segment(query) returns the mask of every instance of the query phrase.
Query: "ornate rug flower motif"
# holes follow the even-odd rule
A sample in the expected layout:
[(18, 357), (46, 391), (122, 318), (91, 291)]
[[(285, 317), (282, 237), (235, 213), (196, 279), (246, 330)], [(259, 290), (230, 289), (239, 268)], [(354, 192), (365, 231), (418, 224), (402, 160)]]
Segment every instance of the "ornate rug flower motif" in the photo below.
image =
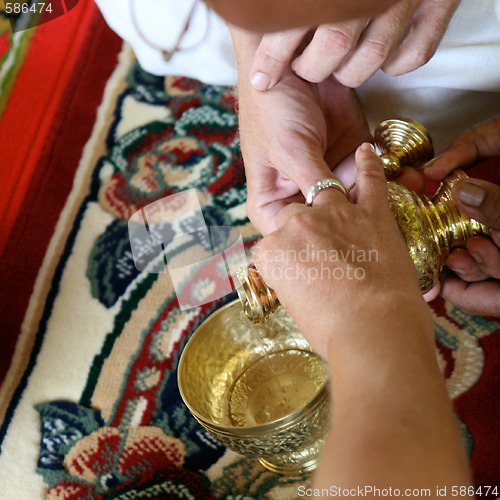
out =
[[(237, 199), (240, 204), (245, 202), (246, 187), (241, 156), (237, 153), (239, 146), (236, 114), (228, 98), (224, 99), (218, 87), (190, 85), (185, 89), (177, 88), (174, 79), (169, 86), (170, 95), (165, 95), (163, 105), (159, 102), (150, 103), (151, 121), (133, 128), (129, 127), (127, 132), (117, 138), (107, 157), (103, 159), (100, 168), (101, 187), (99, 191), (99, 204), (118, 219), (128, 220), (132, 214), (146, 205), (169, 195), (186, 189), (195, 188), (207, 198), (216, 197), (223, 194), (229, 209)], [(184, 100), (186, 93), (197, 97), (187, 108), (179, 109), (175, 102)], [(158, 109), (170, 110), (170, 115), (166, 114), (164, 120), (159, 119)], [(121, 123), (118, 118), (117, 127)], [(143, 98), (137, 95), (135, 99)]]
[[(42, 417), (42, 451), (39, 464), (39, 470), (50, 487), (46, 499), (51, 500), (61, 499), (70, 500), (120, 498), (121, 492), (128, 491), (124, 498), (129, 498), (130, 491), (145, 491), (146, 498), (152, 488), (173, 491), (178, 488), (190, 491), (205, 491), (204, 499), (211, 496), (208, 480), (197, 472), (183, 470), (186, 446), (180, 439), (169, 436), (159, 427), (151, 426), (140, 426), (127, 429), (100, 425), (102, 421), (98, 412), (65, 401), (56, 401), (37, 405)], [(141, 498), (138, 493), (132, 498)]]
[(122, 431), (114, 427), (105, 427), (96, 431), (79, 441), (66, 456), (63, 463), (68, 472), (73, 476), (84, 480), (90, 483), (99, 483), (105, 488), (111, 488), (126, 480), (138, 478), (147, 473), (159, 470), (182, 466), (186, 446), (178, 439), (168, 436), (159, 427), (136, 427), (126, 431)]

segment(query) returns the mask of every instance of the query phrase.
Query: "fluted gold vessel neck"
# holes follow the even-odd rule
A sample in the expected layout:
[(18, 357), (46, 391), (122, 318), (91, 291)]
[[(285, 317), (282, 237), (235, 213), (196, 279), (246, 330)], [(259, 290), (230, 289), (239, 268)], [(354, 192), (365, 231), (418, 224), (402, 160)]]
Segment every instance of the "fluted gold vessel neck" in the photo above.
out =
[[(404, 186), (395, 182), (388, 182), (389, 203), (416, 269), (422, 293), (430, 291), (438, 279), (447, 257), (456, 248), (465, 248), (468, 240), (475, 236), (490, 236), (490, 229), (476, 220), (469, 218), (454, 201), (452, 195), (453, 186), (458, 182), (469, 177), (461, 170), (457, 169), (445, 178), (435, 195), (431, 197), (418, 195)], [(402, 167), (407, 166), (419, 169), (434, 156), (431, 138), (424, 126), (413, 120), (404, 118), (383, 121), (377, 128), (374, 135), (375, 142), (381, 152), (381, 156), (386, 174), (390, 177), (399, 174)], [(263, 323), (278, 307), (280, 303), (274, 291), (266, 285), (258, 270), (241, 268), (236, 275), (241, 284), (237, 291), (246, 316), (254, 323)]]
[(468, 239), (477, 236), (490, 236), (490, 228), (474, 219), (469, 218), (459, 207), (452, 198), (452, 191), (453, 187), (457, 182), (468, 178), (468, 176), (462, 169), (457, 169), (444, 179), (436, 194), (431, 199), (436, 211), (447, 226), (448, 237), (447, 238), (450, 251), (456, 248), (464, 247)]
[(487, 236), (491, 233), (488, 227), (468, 217), (458, 206), (452, 198), (452, 189), (455, 183), (468, 177), (463, 171), (455, 171), (444, 179), (436, 194), (430, 198), (424, 195), (419, 196), (402, 185), (393, 182), (389, 183), (389, 199), (390, 205), (417, 271), (422, 292), (426, 293), (432, 289), (445, 263), (446, 259), (455, 248), (465, 248), (468, 240), (474, 236)]
[(431, 138), (426, 128), (417, 121), (406, 118), (397, 118), (383, 121), (377, 127), (374, 134), (374, 142), (380, 150), (385, 172), (387, 177), (392, 178), (399, 175), (400, 171), (403, 166), (409, 166), (416, 169), (420, 169), (429, 160), (434, 156), (434, 152)]
[(245, 314), (247, 318), (255, 324), (264, 323), (269, 316), (269, 314), (273, 312), (279, 307), (280, 303), (275, 292), (265, 282), (257, 269), (253, 268), (242, 268), (236, 272), (236, 276), (240, 283), (240, 287), (237, 287), (237, 292)]

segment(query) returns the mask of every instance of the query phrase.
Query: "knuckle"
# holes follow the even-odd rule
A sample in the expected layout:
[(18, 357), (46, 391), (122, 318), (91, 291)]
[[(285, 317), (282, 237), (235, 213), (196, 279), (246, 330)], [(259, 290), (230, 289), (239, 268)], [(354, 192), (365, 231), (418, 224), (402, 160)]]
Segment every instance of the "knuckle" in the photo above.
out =
[(276, 52), (270, 47), (265, 47), (262, 51), (260, 55), (262, 59), (262, 63), (267, 67), (269, 66), (273, 67), (276, 66), (280, 66), (288, 62), (287, 55), (282, 53)]
[(374, 39), (366, 39), (363, 43), (365, 52), (369, 57), (372, 63), (373, 64), (377, 64), (381, 66), (388, 58), (391, 50), (391, 46), (387, 42)]
[(352, 50), (356, 41), (353, 33), (346, 29), (348, 28), (328, 26), (323, 33), (321, 39), (321, 44), (326, 53), (347, 54)]
[(358, 171), (357, 175), (359, 179), (364, 180), (371, 182), (376, 181), (374, 182), (385, 183), (387, 182), (383, 168), (380, 163), (379, 168), (374, 168), (359, 170)]
[(255, 202), (254, 201), (254, 197), (249, 194), (248, 195), (246, 205), (246, 209), (249, 220), (251, 221), (253, 225), (257, 227), (258, 226), (258, 222), (259, 208)]
[(291, 215), (287, 222), (289, 229), (296, 234), (306, 235), (315, 232), (315, 228), (317, 223), (316, 218), (312, 215), (311, 211), (305, 211)]
[(422, 46), (415, 46), (410, 48), (409, 51), (408, 58), (411, 62), (411, 66), (416, 69), (426, 64), (431, 59), (435, 52), (435, 47), (431, 45), (424, 45)]

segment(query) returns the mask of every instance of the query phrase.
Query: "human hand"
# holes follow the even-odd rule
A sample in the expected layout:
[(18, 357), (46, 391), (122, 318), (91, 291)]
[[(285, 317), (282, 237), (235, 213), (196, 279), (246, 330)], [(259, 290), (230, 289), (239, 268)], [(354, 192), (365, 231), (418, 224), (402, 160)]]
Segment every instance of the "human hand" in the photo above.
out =
[[(401, 0), (382, 13), (371, 17), (364, 17), (336, 23), (322, 25), (316, 28), (308, 44), (307, 40), (310, 30), (306, 28), (297, 28), (282, 32), (266, 34), (262, 39), (257, 50), (250, 71), (250, 80), (256, 90), (265, 91), (275, 86), (280, 80), (292, 60), (292, 68), (298, 76), (310, 82), (320, 82), (333, 74), (340, 83), (353, 88), (363, 85), (380, 67), (388, 74), (394, 76), (410, 72), (425, 64), (434, 54), (458, 5), (461, 0)], [(306, 45), (302, 52), (293, 60), (300, 45)]]
[[(261, 39), (258, 35), (230, 26), (233, 41), (238, 60), (239, 78), (239, 119), (241, 146), (247, 178), (247, 211), (251, 221), (263, 235), (276, 230), (275, 219), (278, 212), (289, 203), (301, 201), (312, 183), (326, 177), (332, 177), (331, 169), (335, 168), (335, 174), (348, 188), (355, 179), (354, 150), (364, 141), (372, 139), (361, 107), (353, 91), (337, 82), (332, 76), (318, 84), (311, 84), (299, 78), (288, 67), (284, 72), (282, 80), (271, 92), (262, 93), (255, 90), (245, 76)], [(405, 168), (397, 181), (420, 193), (424, 185), (423, 179), (414, 169)], [(356, 188), (351, 194), (356, 197)]]
[[(331, 169), (365, 140), (370, 140), (369, 130), (358, 102), (352, 91), (341, 85), (332, 77), (317, 85), (309, 84), (287, 70), (281, 82), (272, 92), (264, 93), (257, 92), (249, 85), (239, 85), (239, 115), (241, 146), (247, 178), (247, 209), (250, 219), (263, 235), (276, 229), (275, 218), (279, 211), (289, 203), (302, 201), (312, 183), (326, 177), (332, 177)], [(354, 179), (355, 171), (347, 160), (336, 173), (347, 188)]]
[(300, 330), (319, 354), (325, 355), (334, 325), (336, 331), (347, 332), (356, 329), (374, 329), (375, 323), (385, 332), (387, 322), (394, 326), (404, 310), (404, 321), (409, 323), (408, 316), (415, 316), (415, 326), (426, 325), (427, 308), (421, 294), (415, 269), (387, 201), (387, 185), (381, 161), (368, 145), (356, 151), (358, 202), (352, 203), (336, 189), (323, 190), (317, 197), (312, 208), (301, 204), (290, 204), (279, 213), (277, 221), (279, 228), (261, 240), (254, 250), (255, 262), (265, 281), (276, 291), (281, 303), (294, 318)]
[[(294, 319), (299, 329), (317, 353), (328, 360), (332, 394), (335, 402), (332, 422), (313, 483), (314, 488), (325, 488), (333, 482), (347, 488), (354, 487), (362, 479), (374, 484), (389, 484), (398, 487), (430, 487), (434, 484), (469, 484), (470, 480), (460, 438), (443, 379), (436, 361), (434, 330), (431, 315), (421, 295), (416, 272), (387, 201), (387, 185), (381, 161), (367, 143), (356, 151), (358, 199), (355, 205), (336, 189), (327, 189), (318, 193), (311, 208), (300, 204), (289, 204), (278, 216), (278, 229), (261, 240), (254, 250), (255, 262), (265, 281), (276, 291), (281, 303)], [(368, 456), (365, 444), (371, 442)]]
[[(489, 316), (500, 316), (500, 232), (500, 186), (478, 179), (469, 179), (456, 184), (452, 191), (453, 199), (466, 215), (483, 223), (492, 229), (491, 238), (475, 237), (468, 241), (465, 249), (458, 249), (452, 252), (446, 261), (446, 265), (453, 273), (448, 271), (444, 272), (440, 281), (440, 294), (447, 299), (468, 313)], [(500, 156), (500, 116), (479, 124), (458, 136), (445, 153), (436, 159), (424, 169), (424, 173), (433, 180), (440, 180), (456, 168), (468, 168), (489, 157)]]

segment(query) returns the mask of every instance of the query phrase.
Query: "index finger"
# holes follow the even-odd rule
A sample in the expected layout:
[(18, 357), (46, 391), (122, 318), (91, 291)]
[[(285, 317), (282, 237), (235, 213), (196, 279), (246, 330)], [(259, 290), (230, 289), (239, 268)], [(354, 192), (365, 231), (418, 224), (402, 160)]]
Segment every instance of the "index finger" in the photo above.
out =
[(380, 15), (372, 18), (366, 27), (355, 48), (333, 74), (344, 85), (355, 88), (366, 82), (377, 70), (381, 68), (404, 37), (407, 28), (410, 23), (412, 15), (416, 7), (415, 2), (411, 1), (398, 3)]
[(425, 175), (431, 179), (436, 180), (440, 180), (453, 170), (457, 168), (465, 168), (470, 166), (485, 158), (500, 155), (500, 114), (495, 117), (476, 125), (458, 136), (445, 153), (427, 163), (424, 169)]
[(311, 41), (304, 50), (301, 55), (297, 57), (293, 63), (292, 67), (296, 74), (307, 81), (317, 83), (322, 81), (329, 77), (340, 65), (344, 59), (348, 57), (356, 45), (367, 21), (367, 18), (360, 18), (339, 23), (319, 26), (315, 32)]
[(263, 91), (269, 90), (279, 82), (285, 69), (289, 64), (297, 48), (308, 31), (308, 28), (297, 28), (281, 32), (266, 34), (263, 36), (256, 51), (250, 71), (250, 80), (252, 85), (256, 90)]
[(383, 67), (383, 71), (392, 76), (400, 75), (415, 70), (429, 61), (434, 54), (443, 36), (454, 13), (460, 2), (459, 0), (425, 0), (417, 9), (412, 18), (410, 31), (403, 41), (393, 52), (386, 63)]
[[(340, 189), (332, 187), (324, 188), (316, 193), (313, 200), (313, 205), (309, 206), (299, 203), (291, 203), (282, 208), (277, 215), (275, 222), (278, 228), (285, 224), (293, 215), (311, 210), (311, 208), (320, 206), (345, 203), (346, 202), (350, 202), (349, 196), (343, 193)], [(314, 185), (314, 182), (311, 186), (311, 189)]]

